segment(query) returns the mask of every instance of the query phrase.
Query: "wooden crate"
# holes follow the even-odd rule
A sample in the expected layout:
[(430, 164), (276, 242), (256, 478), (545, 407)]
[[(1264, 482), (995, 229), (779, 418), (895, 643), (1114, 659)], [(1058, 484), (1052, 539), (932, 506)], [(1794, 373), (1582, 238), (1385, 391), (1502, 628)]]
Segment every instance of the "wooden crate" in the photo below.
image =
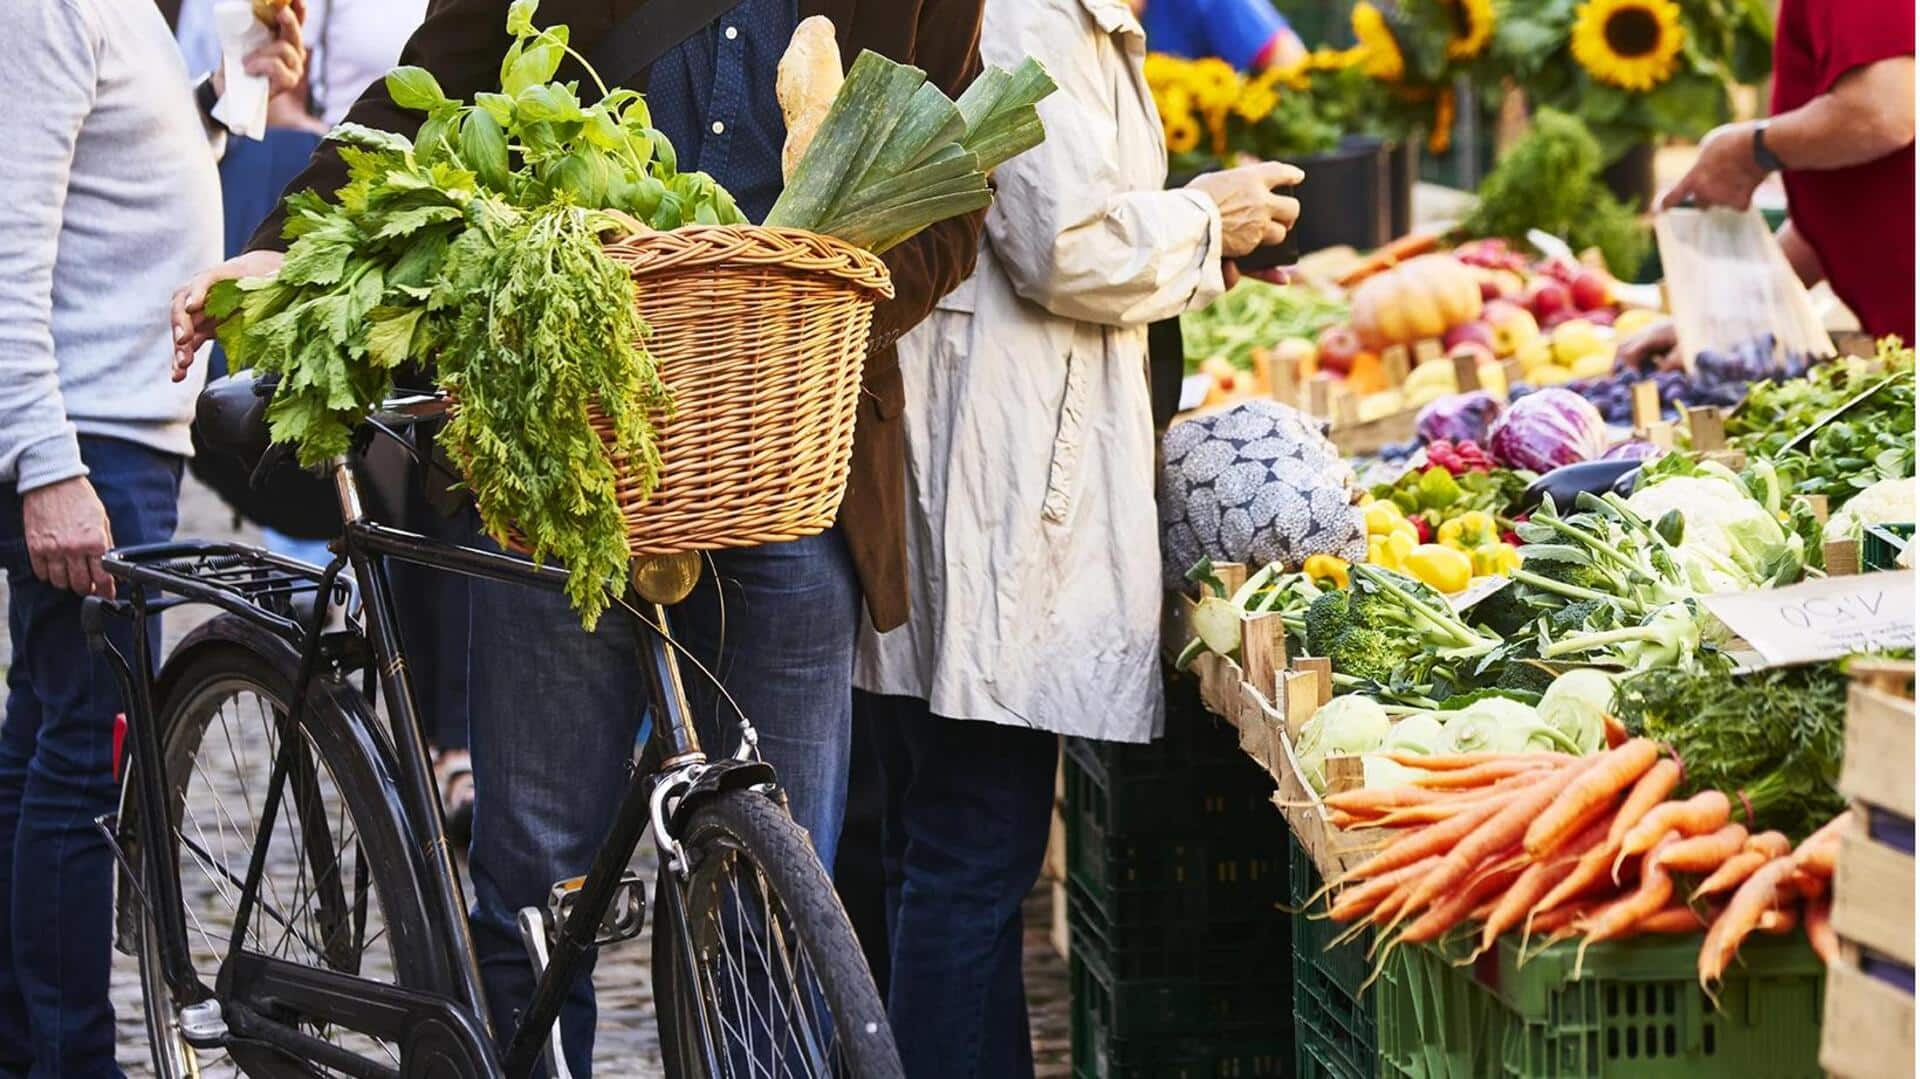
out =
[[(1241, 662), (1207, 652), (1193, 662), (1204, 707), (1236, 727), (1241, 749), (1275, 780), (1274, 803), (1324, 878), (1331, 879), (1370, 855), (1382, 837), (1376, 829), (1343, 830), (1334, 824), (1323, 801), (1305, 779), (1294, 746), (1300, 728), (1330, 693), (1330, 670), (1322, 659), (1289, 660), (1285, 645), (1285, 631), (1278, 614), (1264, 614), (1242, 619)], [(1181, 596), (1174, 605), (1183, 612), (1169, 618), (1169, 626), (1182, 626), (1193, 601)], [(1236, 588), (1244, 569), (1232, 565), (1220, 573), (1229, 590)]]
[(1915, 1000), (1911, 994), (1866, 974), (1861, 965), (1866, 957), (1914, 968), (1915, 857), (1911, 852), (1876, 840), (1871, 832), (1876, 812), (1912, 820), (1915, 806), (1913, 663), (1857, 661), (1849, 690), (1846, 746), (1839, 789), (1852, 803), (1852, 826), (1842, 837), (1833, 886), (1832, 925), (1840, 940), (1840, 959), (1828, 969), (1821, 1065), (1838, 1079), (1871, 1079), (1914, 1075)]
[(1820, 1061), (1822, 1068), (1837, 1079), (1910, 1079), (1914, 1074), (1915, 998), (1864, 973), (1843, 962), (1828, 968)]

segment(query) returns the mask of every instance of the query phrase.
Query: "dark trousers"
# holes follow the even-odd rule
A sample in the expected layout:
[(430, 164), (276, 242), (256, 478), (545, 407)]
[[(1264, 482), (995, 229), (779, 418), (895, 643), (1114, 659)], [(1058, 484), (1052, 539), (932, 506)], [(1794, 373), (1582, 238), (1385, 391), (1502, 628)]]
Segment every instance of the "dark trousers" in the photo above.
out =
[[(26, 550), (20, 497), (9, 487), (0, 491), (0, 559), (9, 581), (9, 631), (13, 652), (4, 723), (0, 728), (0, 1073), (59, 1079), (116, 1076), (113, 1014), (108, 995), (114, 864), (94, 819), (115, 809), (118, 788), (113, 775), (113, 719), (126, 708), (106, 660), (90, 652), (80, 623), (81, 596), (49, 586), (33, 575)], [(119, 440), (82, 437), (81, 448), (92, 485), (107, 510), (114, 544), (123, 546), (171, 539), (176, 522), (182, 459)], [(109, 621), (115, 644), (130, 656), (131, 634), (124, 622)]]
[(889, 1015), (909, 1079), (1017, 1079), (1034, 1074), (1022, 972), (1022, 903), (1038, 879), (1048, 837), (1059, 740), (1054, 734), (984, 722), (953, 720), (933, 715), (922, 700), (855, 693), (855, 712), (866, 717), (861, 733), (871, 735), (884, 788), (883, 861), (887, 883), (890, 969), (887, 996)]

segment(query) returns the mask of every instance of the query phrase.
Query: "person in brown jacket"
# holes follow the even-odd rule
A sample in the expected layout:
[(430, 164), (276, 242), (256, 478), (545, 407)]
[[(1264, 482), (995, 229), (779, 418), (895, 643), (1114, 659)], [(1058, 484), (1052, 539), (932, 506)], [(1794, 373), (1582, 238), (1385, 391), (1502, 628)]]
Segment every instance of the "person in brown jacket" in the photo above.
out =
[[(760, 731), (760, 750), (777, 769), (797, 821), (808, 830), (823, 864), (832, 865), (846, 798), (853, 656), (862, 600), (876, 630), (892, 629), (907, 617), (902, 389), (893, 343), (973, 271), (982, 223), (978, 215), (936, 225), (886, 254), (897, 296), (877, 309), (856, 434), (852, 473), (838, 526), (817, 538), (713, 554), (699, 589), (671, 612), (676, 634), (700, 663), (714, 671)], [(471, 923), (497, 1033), (530, 998), (534, 979), (515, 923), (517, 909), (542, 904), (553, 883), (585, 872), (623, 791), (645, 704), (631, 621), (609, 617), (590, 635), (558, 594), (477, 580), (473, 586), (469, 683), (476, 808), (470, 860), (475, 892)], [(865, 48), (921, 68), (952, 97), (978, 73), (982, 0), (746, 0), (710, 5), (723, 14), (641, 72), (599, 71), (606, 80), (646, 91), (656, 125), (671, 138), (684, 171), (705, 170), (731, 191), (751, 219), (761, 220), (781, 190), (780, 151), (785, 132), (774, 91), (776, 67), (799, 19), (818, 14), (832, 19), (848, 61)], [(498, 87), (508, 0), (436, 0), (399, 61), (431, 71), (449, 95), (463, 98)], [(214, 325), (203, 309), (206, 290), (217, 279), (274, 273), (282, 261), (281, 213), (261, 225), (244, 253), (184, 285), (175, 305), (176, 373), (184, 373)], [(535, 21), (568, 25), (574, 47), (592, 58), (639, 5), (638, 0), (545, 0)], [(561, 1016), (562, 1042), (574, 1076), (588, 1075), (594, 1020), (592, 987), (582, 978)], [(689, 672), (688, 695), (710, 749), (731, 749), (731, 710), (700, 674)], [(406, 133), (417, 129), (421, 116), (399, 108), (377, 82), (346, 116), (349, 122)], [(337, 191), (345, 170), (332, 145), (324, 144), (288, 190)], [(558, 77), (587, 81), (577, 65)]]

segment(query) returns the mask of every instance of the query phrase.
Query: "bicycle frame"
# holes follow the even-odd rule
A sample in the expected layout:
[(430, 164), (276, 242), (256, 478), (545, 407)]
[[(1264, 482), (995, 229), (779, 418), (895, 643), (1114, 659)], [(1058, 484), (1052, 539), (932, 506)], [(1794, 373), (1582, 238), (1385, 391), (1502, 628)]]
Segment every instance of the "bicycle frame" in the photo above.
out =
[[(651, 618), (635, 615), (653, 728), (642, 768), (638, 767), (569, 913), (554, 935), (550, 960), (502, 1058), (491, 1036), (486, 1003), (405, 656), (386, 567), (389, 559), (481, 579), (561, 590), (568, 575), (504, 554), (440, 541), (370, 521), (363, 511), (354, 468), (355, 453), (330, 464), (346, 527), (325, 570), (235, 545), (173, 543), (115, 550), (104, 561), (123, 586), (119, 601), (88, 600), (87, 619), (94, 641), (109, 655), (129, 705), (127, 743), (133, 764), (126, 793), (145, 822), (171, 821), (153, 694), (148, 616), (182, 604), (207, 603), (267, 629), (298, 649), (300, 674), (280, 722), (279, 745), (218, 988), (206, 987), (191, 964), (172, 827), (151, 825), (141, 844), (145, 902), (166, 983), (182, 1007), (219, 1002), (224, 1031), (354, 1075), (391, 1076), (395, 1070), (319, 1040), (250, 1006), (236, 991), (271, 986), (262, 996), (301, 1004), (302, 1016), (412, 1046), (427, 1028), (442, 1059), (467, 1059), (484, 1075), (527, 1076), (536, 1068), (567, 991), (595, 949), (597, 929), (649, 824), (673, 871), (686, 869), (668, 823), (705, 794), (773, 782), (772, 769), (757, 760), (752, 726), (741, 716), (742, 747), (735, 756), (709, 763), (694, 730), (663, 606), (653, 605)], [(386, 711), (403, 821), (413, 836), (426, 918), (443, 945), (434, 962), (457, 992), (453, 998), (278, 961), (245, 947), (281, 798), (294, 765), (301, 714), (316, 683), (341, 684), (354, 672), (377, 676)], [(170, 569), (177, 561), (237, 551), (267, 569), (254, 595)], [(330, 608), (352, 590), (339, 575), (350, 565), (360, 594), (364, 631), (326, 632)], [(133, 656), (122, 656), (99, 632), (104, 612), (133, 620)], [(305, 592), (322, 597), (304, 625), (262, 601)]]

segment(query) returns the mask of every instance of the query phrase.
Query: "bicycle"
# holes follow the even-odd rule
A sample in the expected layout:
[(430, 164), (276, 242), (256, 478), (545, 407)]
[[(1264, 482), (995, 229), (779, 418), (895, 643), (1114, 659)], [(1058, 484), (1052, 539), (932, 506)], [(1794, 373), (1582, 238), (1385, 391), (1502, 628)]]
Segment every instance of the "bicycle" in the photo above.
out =
[[(119, 585), (117, 600), (90, 599), (84, 608), (92, 644), (107, 655), (129, 703), (121, 811), (100, 822), (121, 861), (119, 945), (138, 957), (156, 1071), (163, 1079), (207, 1074), (224, 1064), (242, 1075), (458, 1078), (568, 1074), (555, 1021), (565, 992), (595, 949), (640, 935), (646, 922), (646, 883), (628, 867), (649, 830), (660, 858), (654, 886), (653, 979), (663, 1055), (670, 1075), (900, 1075), (898, 1056), (874, 983), (826, 872), (790, 814), (747, 716), (738, 714), (738, 751), (710, 760), (692, 725), (665, 607), (691, 588), (698, 562), (635, 564), (650, 610), (622, 604), (643, 625), (638, 657), (647, 674), (652, 729), (610, 830), (585, 877), (555, 883), (545, 909), (523, 908), (518, 919), (539, 986), (501, 1053), (496, 1047), (396, 621), (387, 561), (559, 590), (565, 571), (380, 525), (364, 511), (356, 470), (373, 436), (407, 441), (407, 429), (445, 413), (445, 397), (421, 393), (390, 399), (329, 466), (346, 525), (330, 564), (319, 568), (236, 543), (179, 542), (113, 550), (104, 561)], [(271, 389), (241, 377), (203, 395), (200, 422), (207, 441), (259, 459), (262, 475), (286, 450), (266, 445), (263, 411)], [(222, 612), (183, 640), (155, 675), (148, 617), (190, 603)], [(122, 655), (103, 635), (106, 618), (132, 620), (132, 655)], [(267, 783), (257, 799), (247, 781), (270, 759)]]

